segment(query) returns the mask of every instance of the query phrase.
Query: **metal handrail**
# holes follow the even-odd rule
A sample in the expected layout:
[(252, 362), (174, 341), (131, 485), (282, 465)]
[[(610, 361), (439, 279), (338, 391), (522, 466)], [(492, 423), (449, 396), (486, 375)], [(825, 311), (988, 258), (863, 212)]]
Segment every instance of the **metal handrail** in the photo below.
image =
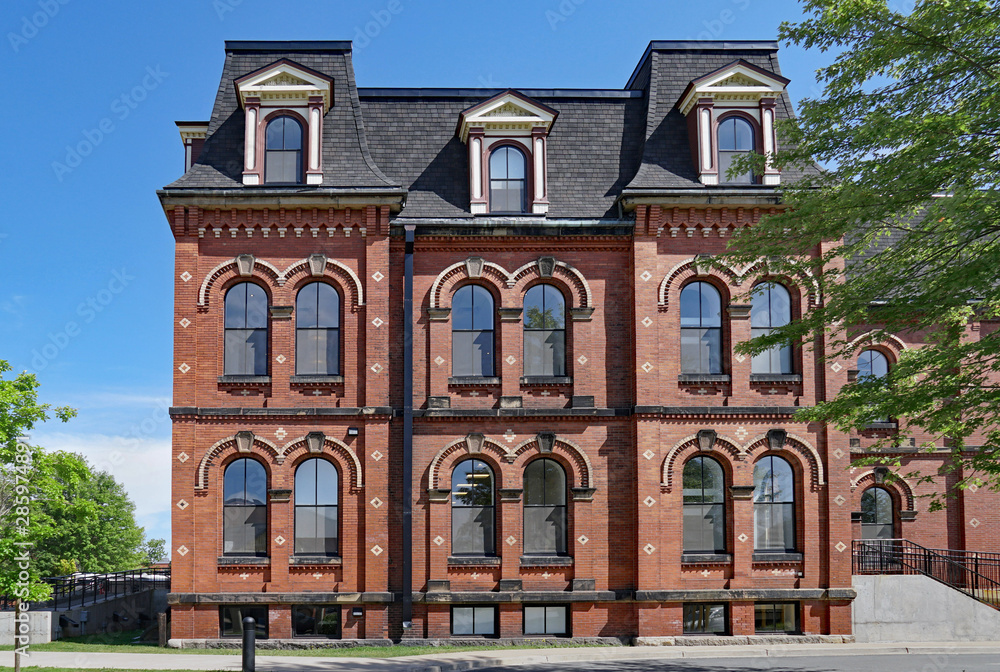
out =
[(42, 579), (52, 586), (52, 597), (43, 604), (57, 610), (63, 608), (68, 609), (85, 606), (109, 599), (114, 599), (157, 587), (170, 588), (170, 569), (158, 568), (148, 568), (101, 574), (76, 574)]
[(929, 549), (904, 539), (879, 539), (875, 540), (854, 540), (852, 546), (852, 572), (859, 575), (885, 574), (923, 575), (942, 583), (992, 607), (1000, 609), (1000, 554), (936, 549)]

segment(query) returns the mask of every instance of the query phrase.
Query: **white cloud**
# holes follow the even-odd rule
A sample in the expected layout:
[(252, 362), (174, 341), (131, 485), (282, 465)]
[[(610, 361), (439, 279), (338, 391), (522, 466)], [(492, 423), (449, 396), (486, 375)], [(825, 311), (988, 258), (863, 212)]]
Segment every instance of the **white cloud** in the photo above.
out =
[(136, 517), (138, 524), (146, 528), (147, 536), (167, 539), (169, 549), (170, 536), (171, 440), (167, 438), (104, 435), (100, 434), (74, 434), (58, 432), (32, 432), (31, 442), (51, 451), (60, 450), (82, 454), (97, 470), (110, 472), (118, 482), (122, 483), (136, 507)]

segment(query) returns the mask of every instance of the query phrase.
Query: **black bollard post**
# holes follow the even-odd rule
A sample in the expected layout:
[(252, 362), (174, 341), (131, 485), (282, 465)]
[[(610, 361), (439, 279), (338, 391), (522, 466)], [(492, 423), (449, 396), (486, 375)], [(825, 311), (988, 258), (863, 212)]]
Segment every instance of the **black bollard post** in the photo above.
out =
[(242, 672), (255, 672), (255, 645), (256, 627), (255, 620), (251, 617), (245, 617), (242, 622), (243, 633), (242, 644)]

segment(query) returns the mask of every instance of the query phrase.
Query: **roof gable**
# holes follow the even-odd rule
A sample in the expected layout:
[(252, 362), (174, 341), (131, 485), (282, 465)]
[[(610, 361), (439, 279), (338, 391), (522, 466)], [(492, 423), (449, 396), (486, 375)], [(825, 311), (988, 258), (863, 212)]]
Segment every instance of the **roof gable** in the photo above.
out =
[(759, 101), (761, 98), (776, 97), (782, 93), (790, 80), (753, 65), (745, 60), (739, 59), (714, 71), (693, 80), (685, 90), (677, 104), (683, 115), (688, 113), (700, 97), (721, 100)]
[(485, 129), (528, 130), (541, 127), (548, 131), (558, 115), (557, 111), (516, 91), (508, 90), (461, 112), (457, 132), (463, 143), (467, 141), (469, 128), (480, 127)]
[(241, 107), (245, 107), (246, 98), (257, 97), (263, 100), (274, 100), (291, 101), (307, 99), (312, 96), (323, 96), (324, 114), (333, 103), (333, 79), (288, 59), (282, 59), (235, 80), (238, 98)]

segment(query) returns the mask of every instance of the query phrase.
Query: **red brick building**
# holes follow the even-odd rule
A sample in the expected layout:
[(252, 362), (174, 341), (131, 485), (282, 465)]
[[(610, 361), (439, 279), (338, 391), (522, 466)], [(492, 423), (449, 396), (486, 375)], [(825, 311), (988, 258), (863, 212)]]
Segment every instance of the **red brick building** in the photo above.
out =
[[(920, 488), (877, 483), (873, 470), (848, 469), (867, 439), (793, 420), (794, 410), (834, 396), (858, 361), (820, 364), (808, 348), (780, 348), (753, 359), (733, 354), (732, 346), (821, 302), (810, 278), (772, 277), (766, 267), (721, 268), (707, 264), (736, 231), (783, 207), (779, 188), (797, 173), (727, 176), (733, 155), (776, 147), (775, 122), (792, 114), (774, 42), (651, 43), (623, 90), (366, 89), (355, 86), (349, 42), (230, 42), (210, 121), (178, 123), (185, 146), (185, 174), (158, 194), (176, 240), (173, 446), (172, 636), (176, 641), (237, 636), (242, 616), (252, 615), (271, 639), (367, 639), (554, 636), (584, 638), (795, 633), (851, 635), (851, 540), (862, 535), (903, 536), (933, 547), (993, 549), (997, 515), (982, 495), (967, 494), (940, 513), (921, 512)], [(874, 376), (904, 344), (860, 341), (858, 354)], [(935, 458), (908, 455), (934, 469)]]

